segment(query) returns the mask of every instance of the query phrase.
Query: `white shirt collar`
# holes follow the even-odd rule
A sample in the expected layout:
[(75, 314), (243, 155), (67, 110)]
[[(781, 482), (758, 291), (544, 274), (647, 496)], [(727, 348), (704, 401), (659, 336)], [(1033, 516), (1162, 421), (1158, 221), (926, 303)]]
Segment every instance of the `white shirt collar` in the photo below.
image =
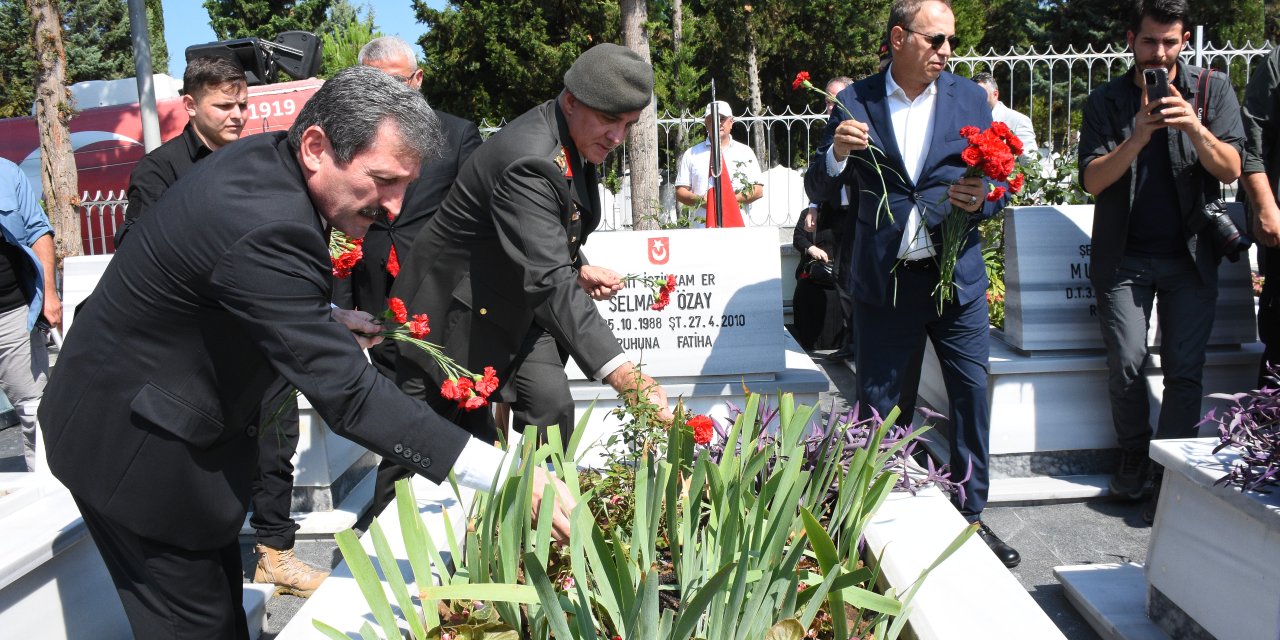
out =
[[(886, 96), (891, 97), (896, 94), (900, 94), (903, 99), (907, 99), (905, 92), (893, 78), (892, 74), (893, 64), (892, 61), (885, 72), (886, 88)], [(937, 91), (937, 79), (928, 85), (923, 93), (927, 93), (931, 95), (936, 95)]]

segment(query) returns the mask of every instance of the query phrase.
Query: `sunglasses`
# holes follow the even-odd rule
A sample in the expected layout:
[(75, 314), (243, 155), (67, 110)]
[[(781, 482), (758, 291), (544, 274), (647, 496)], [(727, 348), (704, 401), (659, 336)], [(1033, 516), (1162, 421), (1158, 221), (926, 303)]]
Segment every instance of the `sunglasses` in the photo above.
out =
[(953, 52), (957, 50), (960, 44), (960, 39), (957, 35), (947, 36), (941, 33), (933, 34), (927, 34), (910, 29), (911, 28), (901, 27), (906, 31), (910, 33), (923, 36), (926, 40), (932, 49), (936, 50), (940, 49), (944, 42), (949, 43), (950, 48)]

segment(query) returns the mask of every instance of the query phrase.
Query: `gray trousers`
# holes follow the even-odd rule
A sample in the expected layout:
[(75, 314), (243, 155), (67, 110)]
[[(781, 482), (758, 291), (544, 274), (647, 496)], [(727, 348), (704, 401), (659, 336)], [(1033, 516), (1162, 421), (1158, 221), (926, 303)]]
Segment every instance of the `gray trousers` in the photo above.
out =
[(1110, 398), (1114, 425), (1121, 447), (1146, 450), (1152, 437), (1150, 421), (1149, 392), (1142, 370), (1148, 355), (1146, 336), (1154, 304), (1158, 312), (1161, 366), (1164, 378), (1164, 391), (1155, 439), (1188, 437), (1201, 418), (1202, 378), (1206, 347), (1213, 324), (1218, 282), (1203, 283), (1191, 258), (1167, 259), (1124, 257), (1113, 285), (1098, 291), (1100, 324), (1107, 353)]
[(9, 399), (20, 419), (24, 442), (24, 456), (28, 471), (33, 471), (35, 466), (37, 411), (48, 377), (48, 356), (44, 332), (38, 329), (27, 330), (28, 307), (24, 305), (8, 312), (0, 313), (0, 389)]

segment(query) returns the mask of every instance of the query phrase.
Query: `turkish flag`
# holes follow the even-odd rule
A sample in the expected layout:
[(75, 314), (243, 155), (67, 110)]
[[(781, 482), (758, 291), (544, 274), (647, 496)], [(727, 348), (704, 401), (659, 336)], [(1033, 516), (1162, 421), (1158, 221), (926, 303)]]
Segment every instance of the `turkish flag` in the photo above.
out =
[[(727, 168), (725, 161), (721, 156), (719, 176), (715, 177), (714, 164), (709, 164), (709, 178), (712, 182), (706, 195), (706, 228), (726, 227), (741, 227), (745, 226)], [(719, 217), (715, 215), (716, 209), (716, 195), (717, 191), (722, 195), (723, 202)]]

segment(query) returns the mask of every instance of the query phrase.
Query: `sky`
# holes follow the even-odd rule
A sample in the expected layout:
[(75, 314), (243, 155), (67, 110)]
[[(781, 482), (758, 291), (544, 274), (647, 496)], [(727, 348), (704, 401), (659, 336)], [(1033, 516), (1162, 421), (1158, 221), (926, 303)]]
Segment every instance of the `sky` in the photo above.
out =
[[(210, 42), (217, 40), (209, 24), (208, 14), (201, 0), (162, 0), (165, 22), (165, 37), (170, 59), (168, 74), (180, 78), (185, 68), (184, 52), (188, 46)], [(375, 27), (386, 35), (396, 35), (406, 40), (417, 49), (416, 41), (426, 30), (426, 25), (416, 22), (411, 0), (353, 0), (353, 4), (363, 13), (365, 7), (373, 8)], [(428, 4), (434, 8), (443, 8), (446, 0), (429, 0)]]

